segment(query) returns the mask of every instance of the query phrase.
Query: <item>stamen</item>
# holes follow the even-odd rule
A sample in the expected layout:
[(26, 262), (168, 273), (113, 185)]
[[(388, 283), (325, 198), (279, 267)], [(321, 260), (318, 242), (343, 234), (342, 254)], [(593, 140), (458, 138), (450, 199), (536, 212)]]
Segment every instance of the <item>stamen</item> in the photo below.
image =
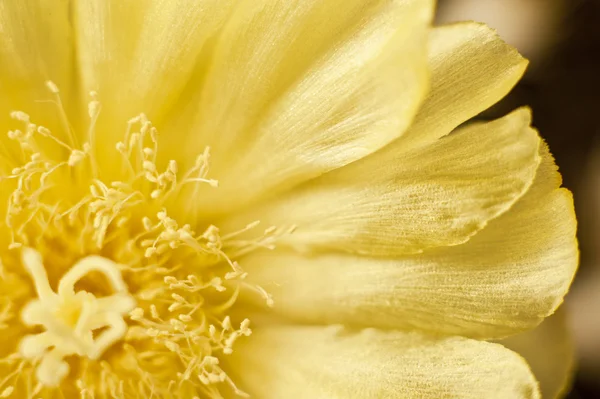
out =
[(63, 105), (58, 86), (52, 81), (46, 81), (46, 86), (50, 92), (54, 95), (55, 100), (54, 100), (58, 110), (63, 128), (67, 133), (70, 142), (72, 147), (77, 147), (78, 143), (76, 136), (74, 133), (68, 120), (67, 114)]
[[(90, 93), (88, 141), (79, 147), (60, 100), (58, 87), (52, 82), (46, 82), (64, 121), (65, 132), (53, 132), (41, 125), (34, 124), (28, 114), (16, 110), (11, 116), (25, 127), (8, 132), (22, 153), (13, 157), (17, 162), (5, 162), (7, 173), (0, 177), (9, 194), (5, 221), (11, 241), (6, 252), (12, 261), (0, 269), (2, 276), (28, 274), (33, 282), (36, 298), (29, 301), (30, 290), (0, 293), (0, 305), (15, 303), (26, 305), (0, 307), (0, 326), (26, 328), (35, 327), (35, 333), (24, 336), (13, 354), (0, 359), (10, 371), (0, 382), (0, 398), (11, 395), (26, 399), (61, 396), (63, 387), (80, 391), (80, 399), (107, 397), (122, 399), (130, 397), (148, 398), (187, 397), (191, 391), (199, 398), (220, 397), (221, 384), (229, 385), (238, 396), (244, 396), (221, 366), (220, 359), (235, 350), (235, 342), (251, 334), (249, 319), (232, 320), (228, 313), (235, 304), (242, 289), (254, 291), (272, 305), (272, 299), (266, 291), (245, 281), (247, 273), (237, 261), (242, 255), (259, 248), (273, 248), (278, 238), (292, 230), (270, 227), (256, 238), (245, 238), (258, 226), (258, 220), (237, 231), (223, 233), (215, 225), (197, 226), (193, 202), (201, 187), (218, 187), (218, 182), (209, 176), (210, 149), (206, 148), (189, 169), (183, 171), (176, 160), (159, 163), (159, 134), (146, 115), (141, 114), (129, 121), (123, 140), (116, 144), (116, 180), (107, 180), (94, 157), (105, 156), (96, 150), (97, 130), (101, 106), (96, 93)], [(97, 286), (110, 292), (106, 297), (80, 288), (99, 275), (104, 276)], [(173, 205), (185, 203), (192, 211), (181, 221), (174, 215)]]

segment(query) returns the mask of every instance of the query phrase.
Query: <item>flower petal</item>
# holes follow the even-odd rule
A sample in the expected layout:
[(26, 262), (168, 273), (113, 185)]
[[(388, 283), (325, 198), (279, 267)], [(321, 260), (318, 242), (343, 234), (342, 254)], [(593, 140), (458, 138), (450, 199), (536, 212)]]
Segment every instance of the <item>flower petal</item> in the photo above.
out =
[[(52, 80), (61, 88), (64, 102), (67, 107), (73, 104), (71, 92), (74, 87), (73, 48), (73, 36), (69, 20), (69, 1), (63, 0), (53, 1), (34, 0), (30, 1), (9, 1), (0, 3), (0, 89), (2, 93), (0, 100), (0, 124), (3, 128), (3, 140), (7, 129), (18, 127), (8, 122), (10, 111), (19, 110), (26, 112), (31, 116), (34, 123), (43, 124), (50, 129), (61, 125), (55, 105), (42, 100), (53, 100), (52, 94), (46, 86), (46, 81)], [(60, 134), (56, 129), (56, 135)]]
[(213, 156), (212, 173), (220, 182), (220, 188), (201, 195), (202, 208), (215, 212), (221, 212), (245, 203), (267, 190), (289, 186), (349, 163), (380, 148), (401, 134), (411, 121), (424, 95), (427, 78), (426, 44), (433, 5), (431, 0), (349, 0), (260, 0), (246, 3), (234, 14), (219, 40), (203, 93), (197, 125), (187, 129), (194, 132), (189, 148), (191, 152), (203, 138), (211, 145)]
[(420, 252), (426, 248), (460, 244), (484, 227), (488, 221), (507, 210), (527, 189), (533, 180), (539, 162), (537, 133), (530, 127), (530, 112), (522, 109), (491, 123), (474, 124), (462, 129), (430, 146), (405, 154), (398, 154), (398, 158), (380, 160), (377, 156), (369, 157), (333, 172), (292, 191), (284, 197), (256, 209), (247, 217), (248, 221), (258, 219), (272, 225), (296, 225), (297, 229), (293, 234), (284, 238), (282, 243), (301, 248), (330, 248), (356, 253), (385, 256)]
[(562, 398), (568, 391), (574, 372), (574, 347), (567, 324), (566, 312), (561, 307), (555, 314), (547, 318), (539, 326), (532, 330), (501, 341), (504, 346), (518, 353), (526, 359), (540, 385), (542, 397), (546, 399)]
[(258, 331), (238, 346), (232, 355), (231, 364), (239, 379), (254, 398), (269, 399), (293, 397), (310, 399), (321, 398), (335, 399), (414, 398), (424, 399), (454, 398), (527, 399), (539, 398), (536, 383), (525, 361), (516, 354), (499, 345), (460, 338), (435, 339), (414, 333), (386, 332), (366, 330), (359, 333), (345, 332), (338, 328), (304, 327), (271, 327)]
[(434, 28), (431, 32), (429, 43), (429, 65), (431, 69), (431, 89), (411, 127), (407, 132), (384, 150), (390, 155), (432, 142), (449, 133), (459, 125), (477, 115), (497, 102), (509, 92), (523, 75), (528, 62), (513, 48), (502, 41), (495, 31), (483, 24), (472, 22), (466, 22)]
[(143, 111), (155, 122), (166, 112), (180, 93), (192, 74), (199, 57), (207, 42), (223, 24), (238, 0), (128, 0), (122, 1), (90, 0), (74, 2), (74, 15), (77, 37), (79, 61), (84, 92), (98, 91), (104, 112), (116, 120), (117, 134), (121, 136), (125, 128), (124, 122)]
[(531, 189), (511, 210), (490, 223), (484, 230), (462, 245), (431, 250), (422, 254), (391, 259), (377, 259), (333, 254), (310, 257), (274, 251), (257, 254), (241, 260), (251, 279), (274, 295), (275, 311), (293, 319), (313, 323), (339, 323), (386, 328), (419, 329), (439, 334), (459, 335), (482, 338), (499, 338), (532, 328), (557, 309), (570, 285), (578, 262), (575, 219), (571, 194), (565, 189), (558, 189), (560, 179), (548, 150), (543, 149), (543, 160)]

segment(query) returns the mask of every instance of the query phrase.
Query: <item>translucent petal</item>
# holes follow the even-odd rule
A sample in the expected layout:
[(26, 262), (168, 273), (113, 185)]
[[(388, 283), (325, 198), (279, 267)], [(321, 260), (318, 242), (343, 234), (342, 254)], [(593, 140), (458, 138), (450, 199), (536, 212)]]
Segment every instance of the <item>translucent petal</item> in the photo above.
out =
[(380, 256), (388, 256), (419, 252), (426, 248), (460, 244), (466, 241), (490, 220), (508, 209), (527, 189), (533, 180), (539, 162), (537, 133), (530, 127), (530, 112), (522, 108), (499, 120), (485, 124), (473, 124), (427, 147), (389, 159), (375, 156), (364, 159), (326, 175), (290, 192), (283, 197), (252, 210), (246, 221), (259, 220), (276, 226), (297, 225), (296, 231), (281, 242), (299, 248), (333, 248), (349, 252)]
[(208, 74), (196, 125), (185, 128), (194, 133), (187, 148), (191, 151), (205, 141), (212, 146), (213, 174), (220, 182), (220, 190), (208, 190), (200, 196), (201, 208), (217, 212), (232, 209), (269, 190), (281, 189), (349, 163), (380, 148), (401, 134), (411, 121), (424, 95), (427, 78), (426, 43), (433, 1), (425, 0), (371, 1), (349, 0), (262, 0), (250, 2), (236, 10), (216, 45), (215, 55)]
[(396, 141), (385, 149), (386, 153), (392, 154), (408, 150), (417, 146), (429, 143), (451, 132), (455, 127), (477, 115), (497, 102), (509, 92), (522, 76), (527, 66), (527, 61), (513, 48), (502, 41), (495, 31), (483, 24), (472, 22), (465, 22), (435, 28), (431, 31), (429, 43), (429, 65), (431, 69), (431, 89), (409, 130)]
[(335, 328), (307, 327), (274, 327), (256, 331), (251, 338), (240, 343), (232, 353), (231, 364), (239, 379), (252, 396), (264, 399), (294, 398), (311, 399), (317, 398), (340, 399), (410, 398), (429, 399), (449, 398), (532, 399), (540, 397), (533, 376), (524, 360), (501, 345), (459, 338), (435, 339), (414, 333), (388, 332), (370, 330), (354, 333)]
[(574, 354), (575, 349), (568, 329), (566, 312), (561, 307), (555, 314), (549, 317), (533, 330), (500, 341), (504, 346), (522, 355), (527, 361), (540, 385), (541, 394), (544, 399), (554, 399), (563, 398), (568, 392), (575, 369)]
[(492, 222), (465, 244), (426, 251), (422, 254), (388, 259), (377, 259), (335, 254), (315, 256), (303, 256), (293, 253), (267, 252), (240, 260), (251, 278), (274, 295), (276, 312), (296, 320), (313, 323), (338, 323), (386, 328), (419, 329), (439, 334), (459, 335), (483, 338), (498, 338), (532, 328), (553, 312), (562, 301), (572, 280), (578, 261), (575, 219), (571, 194), (565, 189), (558, 189), (560, 179), (550, 155), (544, 147), (543, 160), (531, 190), (508, 212)]

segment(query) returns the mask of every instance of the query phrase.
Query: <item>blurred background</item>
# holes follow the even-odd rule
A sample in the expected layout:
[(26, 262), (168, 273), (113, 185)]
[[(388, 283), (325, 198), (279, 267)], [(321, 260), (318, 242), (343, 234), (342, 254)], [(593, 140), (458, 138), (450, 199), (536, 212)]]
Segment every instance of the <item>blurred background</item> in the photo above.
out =
[(565, 304), (576, 349), (577, 367), (569, 399), (600, 398), (600, 0), (438, 0), (438, 23), (468, 20), (485, 22), (498, 31), (505, 41), (513, 45), (530, 60), (529, 69), (521, 83), (501, 102), (481, 116), (486, 119), (498, 117), (521, 105), (529, 105), (533, 109), (534, 123), (552, 150), (564, 179), (564, 185), (574, 193), (579, 226), (579, 238), (581, 254), (581, 265)]

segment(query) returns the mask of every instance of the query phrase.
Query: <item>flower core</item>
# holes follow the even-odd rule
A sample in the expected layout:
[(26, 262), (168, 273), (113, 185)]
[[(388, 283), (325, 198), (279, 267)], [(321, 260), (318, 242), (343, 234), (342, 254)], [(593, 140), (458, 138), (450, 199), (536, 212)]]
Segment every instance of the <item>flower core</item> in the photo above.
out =
[(290, 231), (271, 227), (249, 241), (239, 235), (256, 228), (258, 222), (224, 235), (212, 224), (202, 225), (194, 220), (184, 223), (171, 216), (171, 209), (181, 216), (181, 206), (191, 208), (202, 186), (209, 189), (218, 183), (208, 177), (209, 149), (199, 154), (189, 169), (181, 174), (176, 160), (161, 160), (158, 148), (158, 131), (143, 113), (130, 120), (122, 140), (115, 144), (115, 160), (101, 162), (96, 140), (104, 140), (96, 132), (101, 108), (97, 93), (92, 92), (88, 108), (90, 121), (86, 140), (81, 146), (66, 117), (57, 86), (48, 81), (48, 86), (63, 122), (63, 131), (56, 134), (47, 127), (34, 124), (28, 114), (17, 110), (10, 115), (24, 128), (8, 132), (9, 141), (0, 141), (0, 194), (8, 205), (2, 209), (4, 222), (0, 228), (0, 238), (7, 244), (0, 252), (0, 330), (7, 337), (0, 353), (0, 397), (37, 398), (71, 397), (90, 398), (121, 398), (222, 397), (223, 391), (243, 395), (226, 372), (225, 357), (232, 352), (235, 341), (251, 334), (250, 321), (231, 311), (241, 290), (249, 290), (263, 296), (269, 305), (272, 299), (262, 288), (245, 282), (246, 275), (235, 259), (257, 248), (272, 247), (277, 237)]

